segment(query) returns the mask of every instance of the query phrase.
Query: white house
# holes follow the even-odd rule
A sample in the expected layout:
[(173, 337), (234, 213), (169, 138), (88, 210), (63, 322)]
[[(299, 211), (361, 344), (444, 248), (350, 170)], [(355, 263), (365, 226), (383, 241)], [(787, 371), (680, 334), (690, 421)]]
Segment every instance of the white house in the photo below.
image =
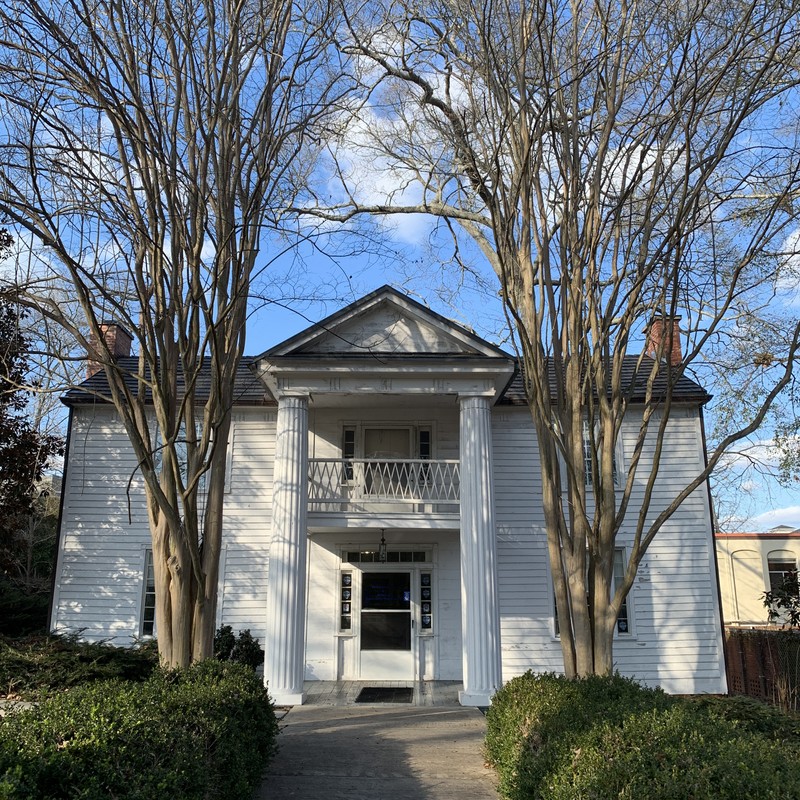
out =
[[(512, 356), (389, 287), (385, 286), (243, 365), (229, 453), (229, 477), (219, 595), (219, 623), (250, 629), (266, 649), (265, 675), (274, 699), (285, 704), (303, 702), (303, 680), (461, 680), (461, 703), (484, 705), (502, 682), (525, 671), (559, 671), (562, 667), (540, 499), (537, 442)], [(148, 522), (133, 455), (113, 409), (88, 391), (103, 382), (102, 373), (64, 397), (72, 413), (51, 628), (81, 630), (87, 639), (109, 638), (123, 644), (154, 632)], [(615, 656), (619, 672), (679, 694), (726, 691), (720, 615), (708, 491), (702, 486), (662, 529), (647, 555), (618, 622)], [(653, 500), (654, 513), (703, 466), (702, 408), (708, 394), (686, 377), (676, 388), (667, 450)], [(635, 409), (617, 447), (618, 464), (631, 455), (637, 423)], [(620, 538), (620, 563), (630, 542)]]

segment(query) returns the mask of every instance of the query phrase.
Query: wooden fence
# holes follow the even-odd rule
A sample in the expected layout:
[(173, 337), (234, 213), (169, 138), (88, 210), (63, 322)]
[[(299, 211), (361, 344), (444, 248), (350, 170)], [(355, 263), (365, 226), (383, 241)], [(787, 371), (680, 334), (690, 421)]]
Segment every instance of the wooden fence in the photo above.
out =
[(800, 632), (773, 628), (748, 628), (726, 627), (725, 636), (728, 687), (731, 694), (741, 694), (761, 699), (779, 706), (785, 710), (799, 711), (800, 707)]

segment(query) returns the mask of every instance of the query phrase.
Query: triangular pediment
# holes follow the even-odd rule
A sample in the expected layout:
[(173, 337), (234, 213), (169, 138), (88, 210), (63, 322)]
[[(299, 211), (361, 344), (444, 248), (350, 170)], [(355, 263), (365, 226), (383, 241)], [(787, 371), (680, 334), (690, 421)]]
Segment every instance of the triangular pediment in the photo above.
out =
[(399, 356), (461, 356), (505, 358), (509, 356), (465, 327), (445, 318), (390, 287), (383, 287), (270, 350), (265, 356), (340, 356), (344, 357), (366, 355)]

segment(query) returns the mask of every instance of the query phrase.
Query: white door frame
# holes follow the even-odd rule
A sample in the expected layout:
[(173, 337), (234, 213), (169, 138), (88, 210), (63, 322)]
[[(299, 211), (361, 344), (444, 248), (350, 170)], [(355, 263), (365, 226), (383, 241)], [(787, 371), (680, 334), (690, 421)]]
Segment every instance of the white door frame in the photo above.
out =
[[(390, 563), (362, 564), (359, 571), (356, 590), (357, 594), (356, 647), (359, 664), (358, 672), (360, 680), (416, 680), (418, 671), (418, 630), (419, 604), (415, 584), (415, 571), (412, 564)], [(408, 614), (410, 627), (409, 636), (410, 642), (408, 651), (402, 650), (361, 650), (361, 623), (363, 614), (369, 614), (374, 612), (362, 609), (363, 587), (363, 573), (408, 574), (409, 584), (409, 610), (388, 613)]]
[[(421, 626), (422, 619), (421, 574), (426, 573), (431, 576), (431, 584), (434, 624), (436, 620), (436, 604), (434, 560), (422, 562), (374, 562), (352, 563), (342, 560), (340, 573), (348, 573), (352, 576), (350, 597), (351, 627), (346, 636), (339, 635), (339, 666), (337, 671), (340, 680), (416, 680), (420, 678), (421, 639), (434, 639), (422, 633)], [(411, 643), (409, 651), (386, 650), (361, 651), (361, 622), (362, 578), (364, 572), (384, 572), (405, 573), (410, 575), (410, 601)]]

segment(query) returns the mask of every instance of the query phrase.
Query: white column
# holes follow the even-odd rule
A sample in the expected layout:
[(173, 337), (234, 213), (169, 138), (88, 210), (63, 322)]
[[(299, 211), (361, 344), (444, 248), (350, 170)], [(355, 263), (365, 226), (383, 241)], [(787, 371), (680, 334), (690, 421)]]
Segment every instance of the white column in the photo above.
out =
[(308, 398), (304, 396), (279, 397), (273, 491), (272, 537), (269, 556), (264, 677), (271, 697), (277, 705), (299, 705), (304, 701), (306, 564), (307, 553), (308, 455)]
[(490, 398), (481, 396), (461, 396), (460, 401), (460, 536), (463, 657), (463, 691), (458, 695), (461, 705), (486, 706), (501, 684), (500, 627), (498, 606), (492, 448)]

